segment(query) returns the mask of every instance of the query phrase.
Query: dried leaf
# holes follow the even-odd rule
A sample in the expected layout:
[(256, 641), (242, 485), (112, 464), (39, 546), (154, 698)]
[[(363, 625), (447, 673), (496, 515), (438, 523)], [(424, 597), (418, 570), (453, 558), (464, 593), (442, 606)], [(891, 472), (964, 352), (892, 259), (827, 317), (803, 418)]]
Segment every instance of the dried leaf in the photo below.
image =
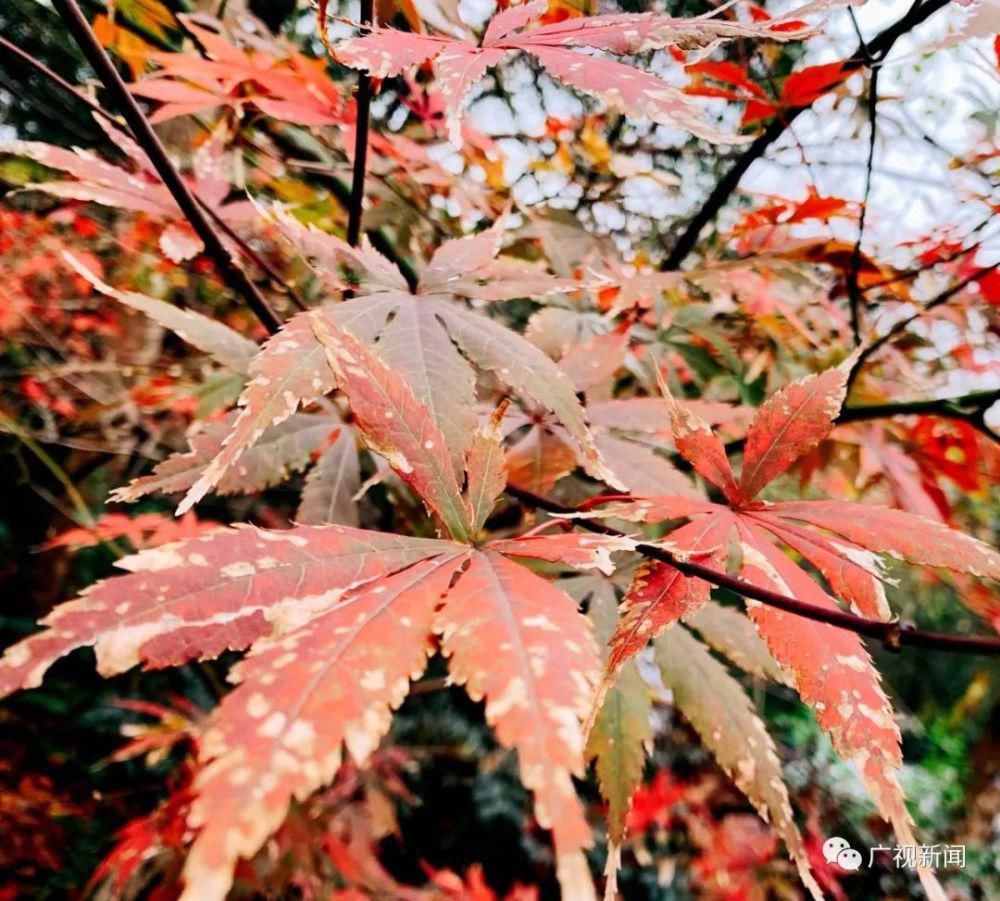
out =
[[(634, 791), (641, 782), (646, 756), (645, 744), (652, 741), (650, 691), (643, 681), (634, 662), (630, 660), (622, 669), (616, 682), (605, 698), (587, 740), (586, 753), (588, 760), (593, 760), (602, 796), (608, 803), (608, 840), (620, 847), (625, 835), (625, 821)], [(589, 612), (600, 645), (605, 648), (618, 623), (617, 599), (609, 584), (606, 591), (591, 593)]]

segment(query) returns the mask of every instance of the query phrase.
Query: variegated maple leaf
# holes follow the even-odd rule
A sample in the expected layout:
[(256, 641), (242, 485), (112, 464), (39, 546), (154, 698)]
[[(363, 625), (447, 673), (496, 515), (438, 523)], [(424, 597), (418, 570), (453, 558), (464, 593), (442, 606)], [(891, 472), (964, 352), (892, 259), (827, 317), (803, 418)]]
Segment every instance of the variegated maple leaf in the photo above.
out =
[[(160, 248), (173, 262), (181, 262), (195, 256), (203, 250), (202, 242), (191, 228), (169, 190), (163, 185), (146, 153), (123, 131), (98, 115), (94, 119), (108, 137), (131, 162), (131, 169), (108, 162), (93, 152), (79, 148), (67, 149), (45, 143), (13, 139), (0, 139), (0, 153), (24, 157), (71, 176), (75, 180), (49, 180), (28, 184), (21, 190), (38, 190), (59, 198), (92, 202), (115, 208), (143, 213), (167, 223), (160, 236)], [(225, 203), (231, 187), (228, 169), (232, 164), (230, 156), (221, 143), (213, 138), (200, 146), (191, 157), (192, 170), (188, 182), (193, 192), (231, 226), (245, 222), (253, 218), (253, 207), (245, 199)]]
[[(306, 476), (296, 522), (312, 524), (333, 523), (356, 525), (358, 521), (356, 498), (361, 488), (361, 477), (355, 433), (332, 406), (317, 414), (297, 413), (267, 429), (213, 487), (221, 495), (260, 492), (315, 464)], [(120, 291), (102, 282), (76, 258), (66, 254), (68, 263), (100, 292), (149, 317), (239, 376), (246, 376), (259, 349), (256, 344), (223, 323), (191, 310), (186, 310), (136, 292)], [(198, 481), (221, 451), (239, 415), (234, 411), (220, 421), (196, 425), (189, 436), (190, 450), (172, 454), (154, 467), (153, 471), (112, 492), (111, 500), (131, 503), (152, 493), (169, 494), (186, 492)]]
[[(615, 897), (615, 884), (626, 819), (634, 792), (641, 784), (646, 754), (646, 746), (653, 738), (651, 719), (652, 698), (648, 687), (643, 680), (635, 661), (628, 661), (623, 667), (615, 684), (610, 690), (588, 735), (586, 750), (588, 759), (593, 759), (601, 793), (608, 803), (608, 849), (606, 897)], [(590, 581), (586, 595), (589, 604), (588, 614), (594, 624), (596, 634), (605, 654), (607, 645), (618, 624), (618, 599), (613, 586), (607, 579), (587, 575), (564, 581)]]
[(345, 752), (364, 763), (388, 730), (391, 717), (436, 646), (448, 659), (452, 680), (485, 704), (485, 715), (502, 745), (517, 751), (523, 781), (533, 794), (537, 821), (552, 832), (564, 898), (593, 898), (593, 887), (583, 852), (592, 836), (572, 782), (584, 769), (583, 725), (600, 668), (590, 625), (571, 596), (514, 560), (531, 557), (572, 567), (610, 568), (610, 553), (633, 546), (627, 539), (577, 534), (531, 535), (478, 545), (473, 543), (505, 483), (498, 414), (477, 431), (466, 452), (464, 478), (455, 475), (440, 427), (406, 382), (364, 343), (317, 310), (306, 320), (345, 393), (361, 435), (421, 497), (442, 524), (447, 538), (421, 539), (339, 526), (297, 526), (281, 532), (239, 526), (147, 551), (121, 561), (128, 574), (96, 584), (46, 617), (47, 629), (10, 648), (0, 662), (0, 695), (38, 685), (53, 662), (78, 647), (93, 646), (100, 672), (110, 675), (140, 664), (159, 668), (251, 648), (231, 676), (238, 686), (213, 713), (199, 738), (201, 762), (186, 823), (196, 834), (184, 869), (185, 901), (224, 899), (239, 857), (251, 857), (280, 825), (292, 800), (305, 798), (335, 776)]
[(784, 842), (810, 895), (820, 901), (824, 896), (811, 871), (805, 846), (796, 825), (774, 742), (741, 685), (684, 626), (680, 625), (661, 634), (655, 644), (655, 655), (665, 685), (671, 690), (673, 702), (691, 724), (720, 765)]
[(239, 110), (251, 105), (267, 116), (301, 125), (331, 125), (343, 122), (344, 104), (340, 91), (327, 74), (322, 61), (308, 58), (289, 46), (274, 41), (272, 47), (265, 49), (259, 32), (247, 41), (249, 50), (236, 46), (222, 33), (210, 29), (183, 15), (185, 30), (197, 40), (203, 57), (188, 51), (151, 53), (149, 58), (161, 67), (154, 75), (131, 85), (132, 93), (163, 103), (150, 118), (155, 124), (178, 116), (195, 114), (224, 105)]
[[(552, 360), (516, 333), (467, 307), (459, 298), (495, 300), (572, 290), (577, 282), (536, 274), (529, 282), (493, 280), (492, 269), (503, 236), (501, 219), (487, 231), (443, 244), (432, 257), (413, 293), (396, 267), (365, 242), (358, 249), (280, 213), (276, 217), (283, 231), (335, 286), (342, 286), (341, 269), (347, 266), (358, 277), (357, 297), (323, 307), (328, 320), (375, 348), (380, 359), (406, 380), (444, 437), (436, 451), (456, 478), (461, 475), (475, 425), (475, 367), (491, 374), (504, 385), (555, 414), (589, 473), (620, 488), (595, 446), (571, 380)], [(251, 378), (240, 399), (242, 409), (222, 449), (188, 493), (178, 512), (187, 510), (211, 489), (267, 430), (338, 386), (338, 378), (314, 332), (309, 313), (294, 316), (263, 348), (250, 367)]]
[[(902, 511), (835, 500), (768, 502), (757, 499), (762, 489), (828, 436), (845, 397), (850, 362), (786, 386), (761, 406), (747, 433), (739, 478), (732, 471), (722, 440), (687, 406), (668, 397), (675, 446), (695, 470), (724, 496), (725, 505), (673, 495), (654, 496), (614, 507), (614, 515), (649, 522), (687, 520), (663, 539), (662, 545), (680, 558), (694, 560), (721, 571), (734, 545), (741, 577), (751, 584), (825, 608), (837, 607), (828, 590), (788, 556), (783, 547), (792, 551), (820, 572), (831, 592), (864, 616), (889, 619), (880, 555), (1000, 580), (1000, 554), (978, 540), (939, 523)], [(902, 762), (899, 731), (875, 669), (858, 635), (748, 600), (748, 614), (769, 649), (843, 757), (854, 761), (881, 814), (894, 825), (900, 844), (916, 843), (897, 777)], [(697, 617), (709, 599), (709, 583), (686, 576), (666, 563), (650, 561), (639, 568), (624, 603), (622, 620), (614, 636), (599, 697), (607, 690), (624, 663), (682, 619)], [(944, 898), (932, 873), (920, 873), (930, 897)]]
[(491, 19), (479, 43), (449, 37), (408, 33), (389, 28), (372, 28), (360, 36), (340, 42), (333, 50), (338, 61), (381, 78), (399, 75), (412, 66), (433, 60), (439, 89), (445, 99), (445, 113), (452, 142), (459, 143), (461, 110), (470, 91), (488, 70), (519, 51), (530, 55), (554, 78), (629, 115), (680, 127), (708, 140), (732, 143), (743, 139), (719, 131), (707, 122), (702, 111), (685, 93), (656, 76), (610, 57), (675, 46), (710, 49), (720, 42), (737, 38), (796, 39), (810, 33), (801, 16), (841, 4), (839, 0), (816, 0), (784, 17), (746, 24), (713, 15), (682, 19), (651, 13), (632, 13), (574, 18), (538, 27), (528, 27), (548, 9), (545, 0), (505, 8)]

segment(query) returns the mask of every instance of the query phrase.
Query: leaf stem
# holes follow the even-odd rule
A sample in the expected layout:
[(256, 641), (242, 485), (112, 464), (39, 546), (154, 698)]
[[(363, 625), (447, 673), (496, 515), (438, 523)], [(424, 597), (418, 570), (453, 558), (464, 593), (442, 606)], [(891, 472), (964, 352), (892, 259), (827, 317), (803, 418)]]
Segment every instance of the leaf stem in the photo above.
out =
[[(855, 615), (839, 609), (824, 608), (770, 591), (689, 560), (681, 560), (659, 546), (641, 542), (633, 548), (642, 556), (671, 566), (687, 576), (698, 578), (747, 598), (798, 616), (878, 640), (889, 650), (898, 650), (904, 647), (918, 647), (956, 653), (967, 653), (988, 656), (1000, 656), (1000, 639), (983, 636), (964, 636), (918, 629), (900, 621), (885, 622)], [(508, 484), (507, 493), (525, 505), (559, 515), (576, 513), (578, 509)], [(582, 528), (595, 533), (615, 537), (627, 537), (622, 531), (580, 518), (577, 522)]]

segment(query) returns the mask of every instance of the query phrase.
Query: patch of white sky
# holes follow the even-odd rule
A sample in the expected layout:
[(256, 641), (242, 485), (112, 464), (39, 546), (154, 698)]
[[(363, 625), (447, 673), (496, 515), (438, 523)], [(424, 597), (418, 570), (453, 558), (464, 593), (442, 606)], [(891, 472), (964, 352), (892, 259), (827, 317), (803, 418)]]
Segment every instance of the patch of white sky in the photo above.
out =
[[(880, 71), (877, 135), (866, 235), (873, 245), (895, 246), (956, 222), (968, 229), (988, 215), (986, 204), (967, 201), (988, 194), (989, 179), (969, 169), (953, 167), (954, 159), (970, 156), (978, 144), (989, 138), (987, 120), (1000, 109), (1000, 87), (987, 24), (1000, 7), (990, 0), (970, 8), (948, 6), (898, 41)], [(854, 99), (865, 90), (865, 76), (859, 73), (847, 84), (848, 99), (821, 98), (812, 110), (800, 116), (775, 148), (753, 166), (741, 184), (745, 190), (800, 198), (812, 184), (822, 193), (859, 201), (864, 197), (869, 136), (867, 124), (858, 125), (866, 115), (865, 107)], [(857, 46), (857, 35), (846, 11), (829, 16), (821, 37), (810, 41), (807, 65), (845, 59)], [(862, 35), (869, 39), (906, 12), (911, 0), (871, 0), (854, 11)], [(958, 36), (971, 18), (968, 30), (980, 36)], [(940, 145), (936, 148), (923, 136), (927, 135)]]

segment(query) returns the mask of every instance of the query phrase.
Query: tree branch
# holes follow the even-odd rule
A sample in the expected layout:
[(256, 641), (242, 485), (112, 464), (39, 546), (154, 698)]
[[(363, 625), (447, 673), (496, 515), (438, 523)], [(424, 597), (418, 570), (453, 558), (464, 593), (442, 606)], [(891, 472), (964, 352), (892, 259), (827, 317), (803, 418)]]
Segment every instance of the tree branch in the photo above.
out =
[[(675, 243), (660, 267), (663, 271), (677, 270), (695, 246), (704, 227), (712, 222), (737, 188), (741, 179), (755, 161), (761, 158), (767, 150), (799, 115), (810, 108), (811, 104), (806, 106), (794, 107), (781, 112), (748, 147), (729, 170), (721, 178)], [(918, 0), (898, 21), (884, 30), (865, 46), (859, 46), (844, 64), (845, 71), (852, 72), (864, 67), (867, 57), (883, 58), (899, 38), (923, 22), (939, 9), (948, 5), (949, 0)]]
[[(360, 238), (363, 212), (371, 101), (372, 97), (372, 85), (371, 76), (366, 72), (360, 72), (358, 76), (358, 85), (356, 97), (356, 125), (353, 172), (348, 218), (347, 240), (350, 245), (356, 246)], [(374, 19), (374, 0), (361, 0), (361, 25), (372, 26)]]
[(852, 255), (850, 268), (846, 281), (846, 288), (849, 300), (851, 328), (855, 346), (861, 344), (861, 313), (863, 297), (859, 284), (859, 278), (862, 256), (862, 246), (873, 180), (874, 162), (877, 140), (877, 116), (879, 63), (871, 57), (870, 51), (861, 33), (853, 9), (848, 9), (849, 14), (859, 41), (859, 45), (864, 51), (866, 64), (870, 67), (868, 98), (868, 114), (869, 136), (864, 193), (859, 216), (858, 233)]
[(970, 285), (980, 280), (1000, 268), (1000, 260), (971, 274), (923, 305), (917, 312), (893, 325), (886, 333), (872, 342), (859, 353), (848, 377), (847, 388), (849, 392), (865, 362), (895, 337), (928, 312), (945, 303)]
[[(993, 404), (1000, 402), (1000, 389), (976, 392), (953, 398), (927, 399), (850, 407), (844, 407), (834, 421), (835, 425), (909, 415), (933, 415), (968, 422), (988, 437), (1000, 444), (1000, 437), (985, 422), (985, 414)], [(746, 439), (740, 438), (725, 443), (726, 454), (738, 453), (743, 449)], [(686, 461), (679, 460), (678, 466), (685, 469)]]
[(281, 327), (281, 321), (246, 273), (232, 258), (218, 233), (171, 161), (165, 149), (109, 57), (100, 44), (75, 0), (51, 0), (53, 5), (91, 66), (122, 113), (134, 137), (146, 153), (164, 184), (204, 245), (206, 253), (213, 261), (221, 277), (230, 288), (244, 299), (269, 332), (274, 333)]
[(837, 424), (891, 417), (901, 415), (934, 415), (971, 422), (975, 419), (981, 418), (989, 408), (1000, 401), (1000, 389), (974, 392), (959, 397), (885, 403), (844, 408), (836, 419)]
[[(890, 650), (898, 650), (904, 647), (918, 647), (955, 653), (970, 653), (988, 656), (1000, 656), (1000, 639), (984, 636), (964, 636), (917, 629), (899, 621), (885, 622), (858, 616), (839, 609), (822, 608), (759, 587), (689, 560), (681, 560), (659, 546), (640, 542), (634, 549), (642, 556), (671, 566), (687, 576), (696, 577), (747, 598), (804, 618), (849, 631), (877, 640)], [(559, 515), (576, 513), (578, 509), (508, 484), (507, 493), (526, 506)], [(615, 537), (627, 537), (623, 532), (595, 522), (579, 519), (574, 521), (583, 528), (594, 533)]]

